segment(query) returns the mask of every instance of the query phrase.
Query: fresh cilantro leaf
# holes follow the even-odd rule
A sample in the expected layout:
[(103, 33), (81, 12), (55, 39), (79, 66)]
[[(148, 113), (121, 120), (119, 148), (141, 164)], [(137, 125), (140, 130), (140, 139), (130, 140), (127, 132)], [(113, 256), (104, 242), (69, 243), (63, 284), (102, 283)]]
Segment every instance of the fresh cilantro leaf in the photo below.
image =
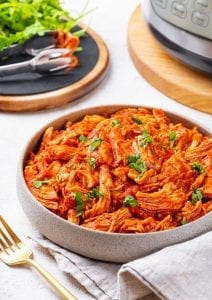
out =
[(98, 197), (104, 196), (104, 193), (103, 193), (99, 191), (99, 187), (97, 187), (99, 186), (95, 187), (91, 190), (88, 192), (87, 197), (88, 200), (93, 199), (100, 198)]
[(127, 207), (136, 207), (138, 204), (137, 200), (131, 195), (129, 195), (125, 197), (123, 203), (124, 206)]
[(191, 202), (194, 206), (196, 203), (196, 202), (202, 200), (203, 196), (203, 188), (199, 188), (195, 190), (194, 191), (191, 196)]
[(83, 136), (85, 135), (80, 135), (78, 138), (78, 139), (80, 142), (84, 142), (87, 141), (87, 137)]
[(176, 132), (172, 131), (171, 131), (167, 134), (169, 135), (170, 143), (170, 148), (173, 148), (174, 146), (174, 145), (176, 138), (177, 134), (176, 136)]
[(142, 123), (144, 122), (140, 119), (134, 116), (132, 116), (132, 120), (136, 123), (140, 125), (144, 124)]
[(129, 166), (134, 169), (138, 172), (143, 174), (147, 169), (146, 164), (140, 159), (135, 162), (137, 163), (131, 163)]
[(102, 141), (102, 139), (101, 138), (98, 138), (94, 139), (92, 143), (91, 143), (89, 147), (89, 151), (92, 152), (95, 150), (97, 149), (95, 148), (98, 148)]
[(182, 220), (181, 222), (181, 226), (182, 225), (188, 224), (188, 221), (186, 220)]
[(38, 189), (42, 187), (44, 183), (45, 184), (48, 184), (49, 182), (49, 180), (34, 180), (33, 182), (33, 186)]
[(152, 143), (152, 138), (150, 134), (149, 134), (147, 130), (143, 130), (143, 131), (142, 135), (139, 135), (138, 138), (139, 145), (142, 147), (146, 147), (148, 144)]
[(96, 167), (96, 159), (92, 157), (89, 157), (88, 160), (89, 164), (92, 169), (95, 169)]
[(195, 170), (200, 174), (205, 174), (205, 170), (204, 170), (203, 166), (196, 162), (193, 162), (191, 165), (191, 169)]
[(134, 163), (140, 158), (140, 154), (135, 154), (137, 155), (129, 156), (128, 159), (128, 164), (133, 163)]
[(122, 125), (121, 124), (121, 123), (118, 119), (114, 119), (115, 120), (112, 120), (110, 127), (112, 128), (113, 127)]
[(75, 196), (76, 210), (76, 216), (78, 217), (82, 215), (83, 211), (83, 204), (82, 193), (80, 192), (76, 192), (74, 198)]
[(147, 167), (145, 163), (140, 157), (140, 154), (136, 154), (135, 156), (129, 156), (128, 159), (128, 165), (133, 169), (140, 173), (140, 175), (143, 175), (144, 172), (147, 171)]

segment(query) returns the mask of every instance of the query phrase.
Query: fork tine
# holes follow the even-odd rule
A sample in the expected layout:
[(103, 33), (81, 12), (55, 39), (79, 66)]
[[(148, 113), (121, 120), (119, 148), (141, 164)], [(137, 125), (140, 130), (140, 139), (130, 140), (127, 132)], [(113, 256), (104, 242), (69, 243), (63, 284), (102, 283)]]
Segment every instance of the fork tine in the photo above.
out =
[(0, 240), (2, 235), (4, 241), (8, 248), (9, 246), (10, 248), (14, 245), (14, 242), (11, 242), (14, 240), (9, 239), (9, 238), (4, 232), (0, 227)]
[(13, 231), (10, 227), (6, 222), (2, 216), (0, 214), (0, 221), (8, 233), (8, 234), (15, 243), (16, 244), (21, 242), (21, 241), (18, 237)]
[(9, 254), (7, 250), (8, 247), (7, 246), (5, 243), (5, 242), (1, 237), (0, 240), (0, 249), (4, 252), (8, 254)]

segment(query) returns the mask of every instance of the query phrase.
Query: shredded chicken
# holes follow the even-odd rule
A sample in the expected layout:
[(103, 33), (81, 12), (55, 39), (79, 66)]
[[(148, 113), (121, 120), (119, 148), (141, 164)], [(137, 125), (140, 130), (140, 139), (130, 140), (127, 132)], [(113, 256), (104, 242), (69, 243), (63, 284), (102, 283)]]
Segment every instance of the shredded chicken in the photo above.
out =
[(162, 110), (156, 109), (151, 112), (142, 108), (130, 108), (120, 110), (110, 115), (87, 115), (80, 121), (73, 123), (69, 120), (63, 129), (57, 130), (50, 126), (45, 132), (37, 152), (30, 153), (24, 172), (26, 182), (33, 195), (47, 208), (68, 221), (91, 229), (111, 232), (132, 233), (141, 233), (171, 229), (197, 219), (212, 211), (212, 138), (204, 135), (195, 128), (190, 129), (181, 124), (173, 124), (164, 114)]

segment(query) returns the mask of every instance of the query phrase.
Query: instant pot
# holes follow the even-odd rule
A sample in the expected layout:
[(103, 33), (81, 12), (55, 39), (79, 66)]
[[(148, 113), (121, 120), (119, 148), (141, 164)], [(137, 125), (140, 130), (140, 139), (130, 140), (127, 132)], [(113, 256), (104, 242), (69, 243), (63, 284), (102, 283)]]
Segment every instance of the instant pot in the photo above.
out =
[(166, 50), (173, 56), (182, 62), (198, 70), (212, 75), (212, 0), (142, 0), (142, 6), (145, 19), (151, 31), (155, 37)]

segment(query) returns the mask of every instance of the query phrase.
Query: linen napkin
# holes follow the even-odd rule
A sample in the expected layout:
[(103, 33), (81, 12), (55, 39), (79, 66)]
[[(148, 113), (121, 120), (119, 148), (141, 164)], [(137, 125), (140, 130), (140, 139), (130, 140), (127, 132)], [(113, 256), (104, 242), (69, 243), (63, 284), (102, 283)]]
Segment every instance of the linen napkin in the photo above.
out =
[(91, 296), (99, 300), (113, 300), (117, 299), (124, 300), (152, 299), (187, 300), (208, 300), (212, 299), (212, 231), (186, 242), (167, 247), (159, 251), (147, 256), (122, 265), (121, 264), (109, 263), (86, 258), (64, 249), (53, 243), (41, 235), (37, 235), (31, 238), (43, 247), (46, 248), (55, 259), (59, 268), (63, 271), (68, 273), (76, 279), (87, 291)]

